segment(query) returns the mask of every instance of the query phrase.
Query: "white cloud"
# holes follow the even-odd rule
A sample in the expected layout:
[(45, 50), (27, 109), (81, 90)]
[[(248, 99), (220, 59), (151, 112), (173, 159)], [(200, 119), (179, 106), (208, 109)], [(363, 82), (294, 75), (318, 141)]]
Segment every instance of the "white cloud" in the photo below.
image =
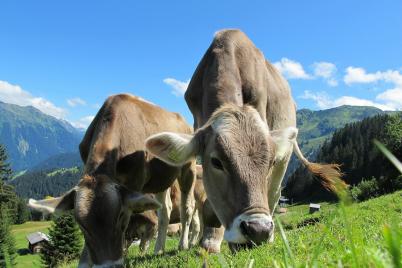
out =
[(378, 71), (374, 73), (367, 73), (366, 70), (360, 67), (355, 67), (349, 66), (346, 70), (346, 74), (344, 77), (344, 82), (349, 85), (355, 83), (372, 83), (382, 81), (395, 84), (402, 89), (402, 75), (399, 71), (393, 70), (389, 70), (381, 72), (382, 71)]
[(377, 95), (376, 98), (377, 100), (385, 102), (388, 106), (393, 107), (394, 110), (402, 110), (402, 87), (399, 88), (389, 89)]
[(331, 102), (329, 96), (324, 92), (322, 92), (314, 93), (308, 90), (305, 90), (304, 93), (300, 98), (305, 99), (309, 99), (313, 100), (320, 109), (326, 109), (330, 107), (331, 107)]
[(305, 71), (300, 63), (289, 59), (287, 58), (283, 58), (278, 62), (273, 63), (273, 64), (278, 70), (280, 72), (287, 78), (290, 79), (311, 79), (312, 77), (308, 74)]
[(327, 84), (332, 87), (336, 87), (338, 85), (338, 81), (334, 78), (331, 78), (327, 80)]
[(188, 80), (185, 82), (171, 78), (166, 78), (162, 81), (173, 88), (172, 93), (177, 96), (183, 96), (186, 91), (189, 84), (190, 80)]
[(77, 105), (84, 106), (86, 105), (86, 102), (82, 99), (78, 97), (70, 99), (67, 99), (67, 104), (72, 107), (79, 106)]
[(336, 73), (337, 69), (335, 65), (335, 64), (328, 62), (315, 62), (313, 65), (314, 72), (314, 76), (323, 78), (327, 83), (328, 85), (333, 87), (338, 85), (338, 83), (335, 77), (334, 77)]
[(305, 99), (309, 99), (313, 100), (320, 109), (325, 109), (332, 108), (344, 105), (361, 106), (371, 106), (376, 107), (382, 110), (395, 110), (395, 107), (385, 104), (375, 102), (370, 100), (364, 99), (359, 98), (351, 96), (343, 96), (339, 98), (335, 99), (331, 98), (327, 93), (323, 92), (314, 93), (307, 90), (303, 92), (305, 94), (299, 98)]
[(346, 70), (346, 74), (344, 77), (344, 82), (348, 85), (352, 84), (353, 83), (370, 83), (375, 82), (381, 79), (381, 74), (380, 72), (374, 73), (367, 73), (364, 68), (349, 66)]
[(67, 111), (64, 109), (55, 105), (51, 102), (41, 97), (37, 97), (33, 96), (30, 92), (23, 90), (20, 86), (11, 84), (5, 81), (0, 81), (0, 100), (4, 102), (18, 105), (23, 106), (32, 106), (49, 115), (53, 116), (57, 118), (62, 118), (66, 116)]
[(76, 121), (70, 122), (73, 126), (77, 128), (86, 129), (93, 120), (95, 116), (90, 115), (92, 116), (87, 116), (83, 117)]

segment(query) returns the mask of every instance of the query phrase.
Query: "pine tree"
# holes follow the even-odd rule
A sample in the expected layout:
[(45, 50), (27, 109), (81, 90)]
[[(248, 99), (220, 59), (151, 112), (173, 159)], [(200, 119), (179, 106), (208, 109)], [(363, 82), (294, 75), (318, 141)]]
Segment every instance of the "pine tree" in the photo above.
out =
[(27, 207), (26, 203), (27, 202), (22, 199), (19, 199), (17, 205), (17, 212), (15, 222), (15, 224), (20, 224), (24, 223), (30, 219), (30, 213)]
[(55, 218), (49, 231), (49, 243), (45, 244), (43, 249), (41, 253), (42, 263), (47, 267), (54, 267), (58, 264), (64, 261), (68, 261), (79, 257), (82, 248), (81, 237), (79, 229), (72, 214), (70, 213), (66, 213)]
[(7, 161), (8, 158), (7, 155), (5, 147), (1, 144), (0, 145), (0, 180), (2, 181), (6, 181), (10, 179), (12, 174), (12, 169), (11, 171), (10, 165)]
[(15, 264), (16, 250), (15, 242), (14, 238), (11, 234), (10, 229), (10, 221), (8, 213), (8, 209), (3, 205), (0, 205), (0, 268), (11, 266)]
[(7, 211), (7, 214), (11, 223), (15, 223), (17, 212), (18, 200), (19, 200), (12, 186), (5, 183), (11, 178), (12, 171), (7, 160), (7, 154), (4, 146), (0, 144), (0, 205), (3, 209)]

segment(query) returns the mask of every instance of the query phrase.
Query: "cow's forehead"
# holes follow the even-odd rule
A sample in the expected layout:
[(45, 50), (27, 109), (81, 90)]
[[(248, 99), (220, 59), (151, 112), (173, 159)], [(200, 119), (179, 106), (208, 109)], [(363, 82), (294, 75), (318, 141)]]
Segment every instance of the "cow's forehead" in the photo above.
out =
[(256, 135), (262, 135), (265, 137), (269, 136), (269, 130), (267, 125), (261, 118), (261, 117), (255, 109), (250, 106), (237, 107), (233, 105), (226, 105), (213, 114), (211, 119), (210, 124), (215, 133), (222, 135), (228, 133), (238, 132), (238, 134), (246, 132), (248, 136), (249, 134), (254, 133)]
[(95, 187), (81, 186), (77, 187), (77, 193), (76, 204), (77, 212), (79, 216), (84, 217), (88, 214), (90, 209), (95, 205), (99, 205), (104, 206), (106, 202), (107, 207), (114, 207), (120, 203), (120, 199), (119, 192), (116, 186), (116, 184), (112, 183), (98, 183)]
[(227, 156), (233, 162), (251, 167), (252, 166), (258, 168), (262, 165), (268, 165), (274, 153), (274, 148), (271, 146), (267, 124), (263, 121), (259, 115), (254, 109), (246, 107), (242, 107), (223, 112), (223, 113), (215, 115), (215, 120), (210, 123), (215, 135), (215, 149)]

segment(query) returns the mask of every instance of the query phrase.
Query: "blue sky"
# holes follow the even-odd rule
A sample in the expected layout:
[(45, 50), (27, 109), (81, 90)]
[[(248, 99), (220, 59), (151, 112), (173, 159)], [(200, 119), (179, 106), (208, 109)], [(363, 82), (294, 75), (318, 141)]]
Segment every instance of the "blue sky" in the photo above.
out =
[(288, 79), (298, 108), (323, 109), (345, 104), (364, 105), (373, 105), (383, 109), (402, 110), (402, 1), (180, 1), (76, 1), (0, 1), (0, 100), (21, 105), (32, 105), (47, 113), (68, 120), (77, 126), (86, 127), (106, 97), (119, 92), (128, 92), (142, 97), (169, 110), (182, 113), (191, 124), (192, 118), (182, 96), (188, 81), (217, 30), (225, 28), (241, 28), (265, 55)]

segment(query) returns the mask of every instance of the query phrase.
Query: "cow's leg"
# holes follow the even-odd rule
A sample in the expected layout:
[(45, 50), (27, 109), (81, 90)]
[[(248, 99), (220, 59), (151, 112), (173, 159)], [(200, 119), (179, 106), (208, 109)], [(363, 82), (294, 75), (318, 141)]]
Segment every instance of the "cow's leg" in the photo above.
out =
[(150, 226), (149, 224), (145, 226), (145, 230), (141, 238), (140, 247), (139, 245), (140, 249), (141, 252), (145, 252), (148, 250), (151, 239), (154, 237), (157, 231), (155, 226), (153, 225)]
[(142, 238), (141, 239), (139, 247), (141, 252), (144, 253), (148, 250), (150, 242), (151, 241), (147, 238), (144, 237)]
[[(279, 162), (277, 162), (272, 172), (270, 179), (268, 191), (268, 203), (271, 215), (273, 216), (280, 197), (281, 195), (281, 187), (282, 181), (284, 176), (290, 159), (291, 154), (290, 150), (288, 157)], [(273, 242), (274, 240), (274, 232), (272, 232), (272, 234), (269, 240), (269, 242)]]
[(225, 228), (222, 226), (218, 228), (206, 226), (204, 224), (203, 233), (203, 237), (201, 241), (201, 247), (203, 247), (207, 252), (212, 253), (219, 253), (220, 251), (221, 244), (223, 240)]
[(191, 224), (190, 236), (190, 240), (189, 242), (191, 247), (197, 245), (199, 240), (201, 227), (200, 222), (200, 220), (199, 209), (195, 209), (192, 219)]
[(185, 165), (182, 169), (179, 179), (178, 178), (181, 193), (181, 197), (180, 218), (182, 227), (182, 231), (180, 235), (179, 249), (188, 249), (189, 243), (188, 239), (190, 226), (195, 206), (194, 193), (194, 189), (196, 177), (196, 170), (195, 161), (193, 161)]
[(158, 233), (156, 242), (154, 250), (154, 253), (157, 254), (163, 253), (164, 249), (165, 249), (165, 245), (167, 230), (168, 225), (170, 220), (170, 216), (172, 209), (172, 203), (170, 197), (170, 188), (167, 189), (167, 190), (161, 193), (156, 194), (156, 198), (162, 205), (162, 209), (161, 207), (158, 211)]
[(85, 245), (82, 251), (79, 262), (78, 267), (79, 268), (88, 268), (92, 267), (93, 264), (89, 255), (89, 253), (87, 249), (87, 246)]

